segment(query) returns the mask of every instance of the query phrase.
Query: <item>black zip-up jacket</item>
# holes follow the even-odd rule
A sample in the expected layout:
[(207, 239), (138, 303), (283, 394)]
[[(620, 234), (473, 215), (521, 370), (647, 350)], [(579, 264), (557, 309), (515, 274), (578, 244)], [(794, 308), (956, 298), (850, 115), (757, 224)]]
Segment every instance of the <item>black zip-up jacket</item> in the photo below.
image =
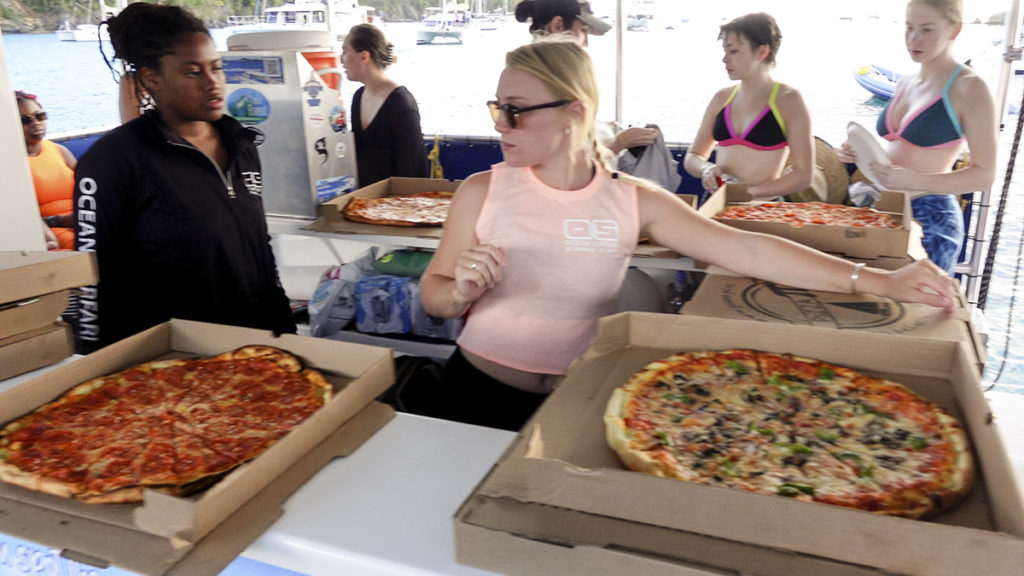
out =
[(214, 123), (229, 154), (229, 168), (222, 171), (209, 157), (170, 130), (155, 111), (106, 133), (82, 156), (75, 171), (76, 250), (96, 252), (100, 283), (84, 290), (79, 300), (76, 334), (78, 352), (90, 352), (174, 317), (285, 332), (295, 332), (287, 298), (279, 281), (261, 201), (262, 183), (261, 164), (250, 132), (227, 115)]

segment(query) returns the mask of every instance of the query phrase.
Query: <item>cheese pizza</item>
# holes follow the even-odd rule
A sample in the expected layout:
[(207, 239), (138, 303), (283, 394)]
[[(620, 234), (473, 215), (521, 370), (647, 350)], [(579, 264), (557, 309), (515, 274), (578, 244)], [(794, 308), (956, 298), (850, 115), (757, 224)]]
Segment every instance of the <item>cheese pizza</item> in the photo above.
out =
[(890, 229), (901, 229), (899, 221), (889, 214), (864, 207), (857, 207), (817, 202), (798, 203), (784, 202), (765, 202), (735, 205), (727, 208), (716, 217), (723, 219), (786, 223), (795, 226), (811, 224)]
[(342, 210), (343, 216), (349, 220), (374, 224), (396, 226), (441, 226), (445, 222), (453, 193), (448, 191), (432, 191), (400, 196), (393, 196), (378, 198), (352, 197)]
[(746, 350), (684, 352), (649, 364), (611, 395), (605, 415), (607, 442), (629, 469), (692, 482), (837, 505), (888, 515), (922, 519), (950, 507), (969, 491), (975, 470), (967, 436), (957, 421), (943, 409), (894, 382), (868, 376), (850, 369), (802, 357)]
[(318, 371), (304, 369), (298, 359), (285, 351), (265, 346), (248, 346), (210, 358), (156, 360), (77, 385), (55, 400), (6, 425), (0, 432), (0, 480), (38, 491), (91, 503), (141, 502), (145, 487), (180, 496), (204, 487), (236, 467), (260, 454), (330, 400), (333, 388)]

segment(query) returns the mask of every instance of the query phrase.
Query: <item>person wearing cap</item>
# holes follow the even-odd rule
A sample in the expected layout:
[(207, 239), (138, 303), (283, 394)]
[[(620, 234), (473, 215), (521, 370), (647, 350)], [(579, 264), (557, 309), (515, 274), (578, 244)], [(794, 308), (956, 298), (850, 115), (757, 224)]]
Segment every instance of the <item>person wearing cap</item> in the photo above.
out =
[(531, 21), (530, 32), (539, 35), (558, 33), (568, 33), (575, 36), (584, 46), (588, 46), (588, 35), (602, 36), (612, 27), (608, 23), (594, 15), (588, 2), (580, 0), (522, 0), (515, 8), (515, 18), (520, 22)]
[[(530, 21), (529, 31), (536, 36), (543, 36), (551, 34), (567, 34), (573, 36), (584, 46), (588, 46), (589, 35), (602, 36), (611, 29), (611, 25), (594, 14), (588, 2), (583, 0), (521, 0), (515, 8), (515, 19), (520, 22)], [(630, 127), (620, 131), (614, 131), (612, 126), (599, 127), (599, 132), (606, 132), (601, 139), (603, 144), (616, 155), (629, 148), (644, 147), (655, 143), (658, 135), (658, 128)]]

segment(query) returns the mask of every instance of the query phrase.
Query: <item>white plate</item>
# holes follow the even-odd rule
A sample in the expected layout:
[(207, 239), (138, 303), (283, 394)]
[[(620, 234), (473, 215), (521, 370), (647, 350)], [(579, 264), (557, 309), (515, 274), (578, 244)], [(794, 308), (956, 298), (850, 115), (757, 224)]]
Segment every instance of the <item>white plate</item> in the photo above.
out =
[(892, 165), (881, 146), (871, 133), (861, 125), (855, 122), (850, 122), (847, 127), (848, 141), (857, 156), (856, 164), (859, 170), (874, 184), (880, 189), (887, 190), (884, 186), (880, 184), (870, 168), (870, 162), (876, 162), (888, 166)]

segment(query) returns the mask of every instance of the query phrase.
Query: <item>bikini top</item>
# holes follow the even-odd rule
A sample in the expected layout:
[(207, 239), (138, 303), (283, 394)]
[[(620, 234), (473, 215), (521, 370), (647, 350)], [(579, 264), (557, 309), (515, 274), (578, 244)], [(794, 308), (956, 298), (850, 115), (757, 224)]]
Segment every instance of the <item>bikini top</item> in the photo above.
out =
[(727, 100), (725, 105), (715, 118), (712, 134), (719, 146), (741, 145), (758, 150), (777, 150), (783, 148), (787, 145), (786, 129), (784, 120), (776, 105), (776, 98), (781, 84), (777, 81), (773, 87), (768, 104), (750, 124), (743, 134), (739, 135), (735, 132), (731, 116), (731, 103), (739, 90), (739, 85), (734, 89)]
[(877, 120), (876, 127), (878, 134), (888, 141), (901, 140), (920, 147), (934, 149), (955, 147), (962, 143), (964, 135), (961, 125), (955, 113), (949, 93), (949, 89), (964, 66), (960, 65), (950, 76), (940, 95), (925, 107), (911, 116), (904, 118), (902, 128), (897, 131), (892, 125), (890, 114), (891, 107), (902, 96), (903, 88), (898, 89)]

